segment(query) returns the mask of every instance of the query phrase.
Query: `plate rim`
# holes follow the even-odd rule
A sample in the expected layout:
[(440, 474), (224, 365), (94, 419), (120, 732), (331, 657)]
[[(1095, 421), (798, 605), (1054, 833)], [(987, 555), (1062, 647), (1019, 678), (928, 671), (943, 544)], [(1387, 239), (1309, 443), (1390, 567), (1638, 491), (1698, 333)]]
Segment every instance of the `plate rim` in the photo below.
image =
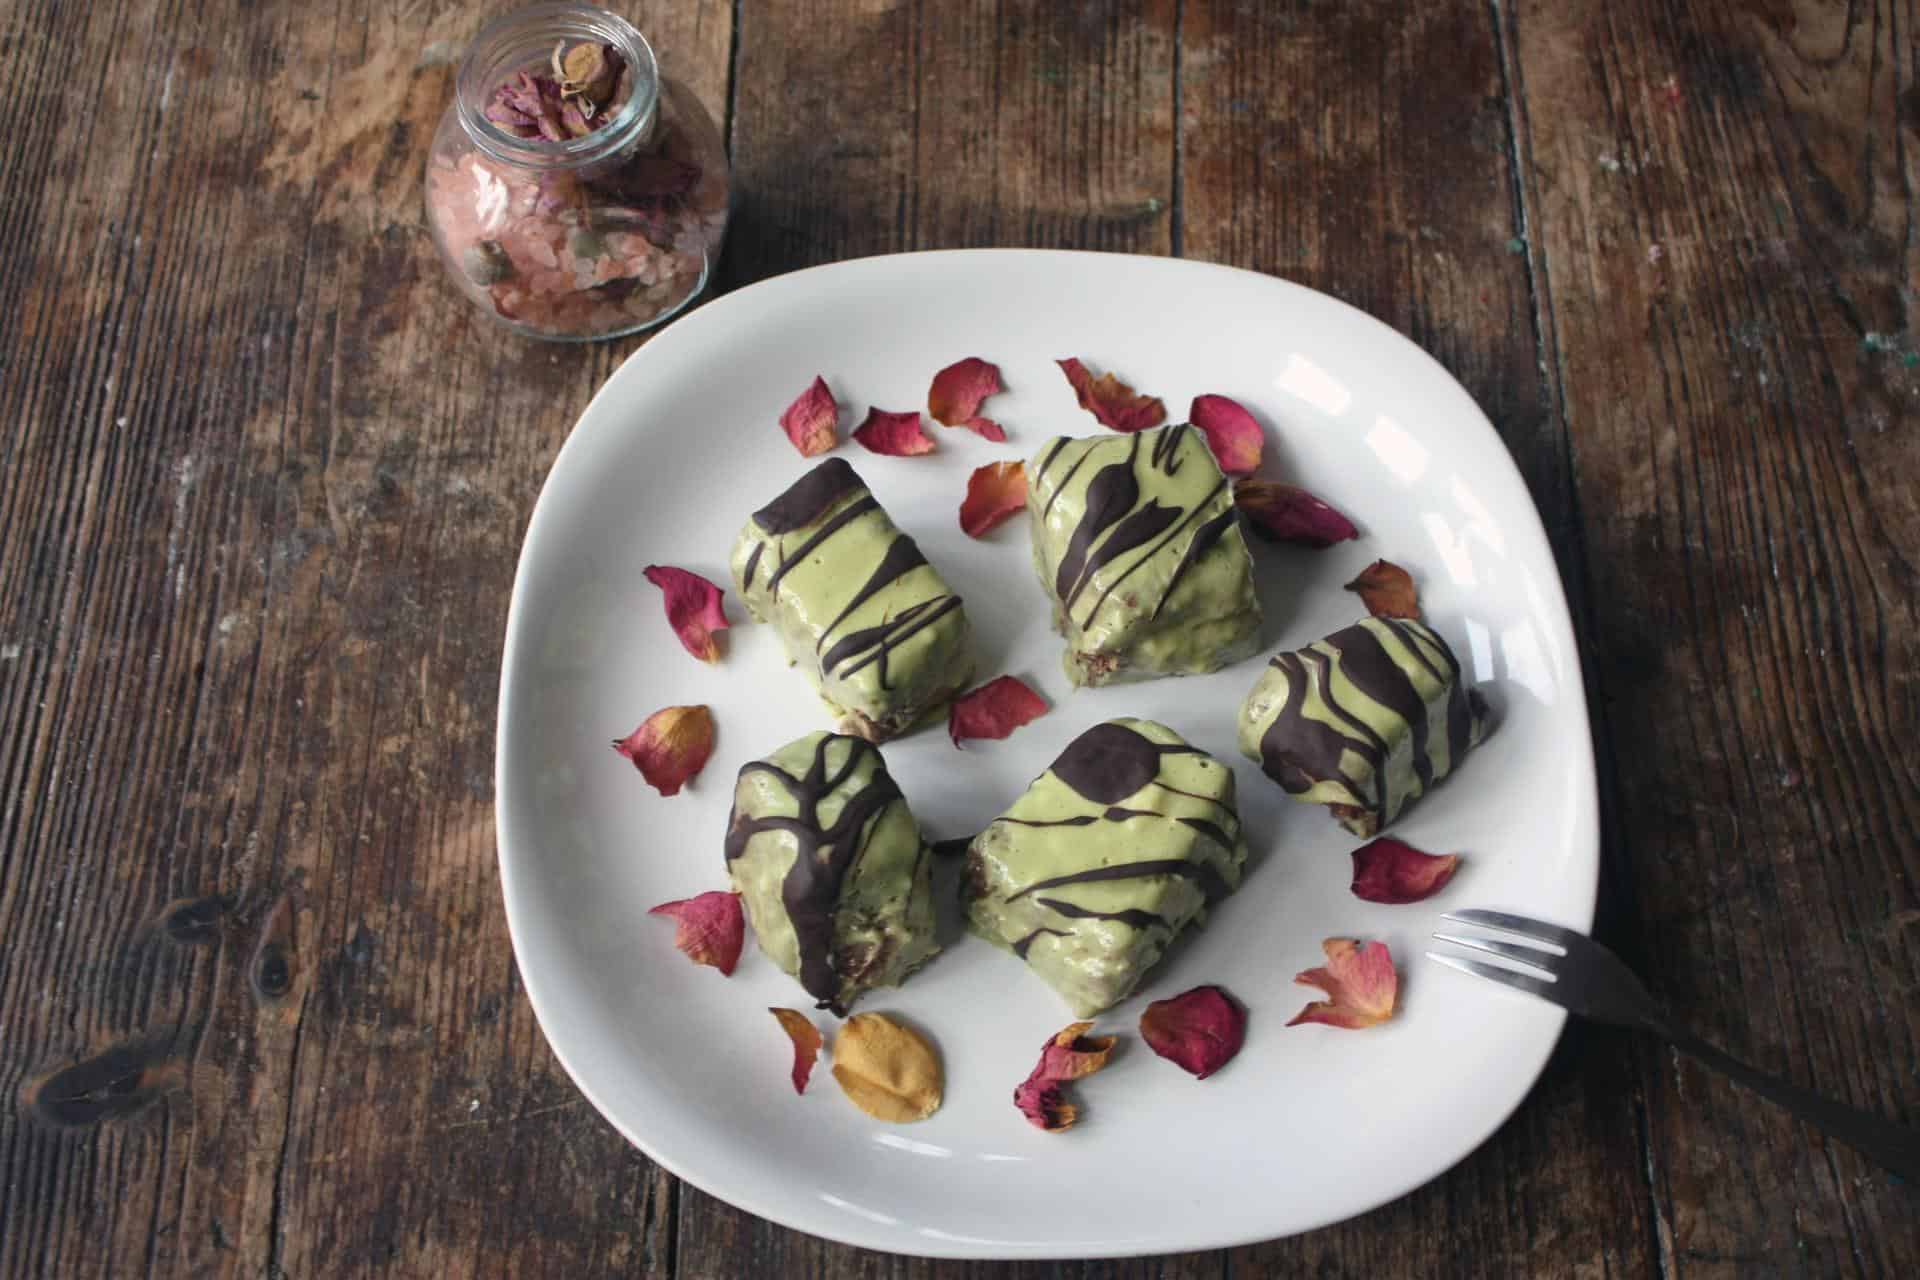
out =
[(1573, 747), (1585, 775), (1594, 818), (1592, 871), (1574, 911), (1560, 914), (1567, 925), (1590, 933), (1597, 907), (1602, 855), (1599, 783), (1586, 678), (1574, 615), (1545, 521), (1511, 451), (1476, 398), (1437, 358), (1395, 327), (1345, 300), (1284, 277), (1237, 266), (1172, 256), (1092, 250), (992, 247), (930, 250), (868, 255), (809, 266), (752, 282), (706, 302), (632, 351), (609, 373), (576, 416), (547, 470), (521, 536), (504, 629), (495, 721), (494, 807), (496, 856), (513, 960), (542, 1037), (576, 1089), (617, 1133), (661, 1169), (716, 1199), (783, 1228), (853, 1247), (908, 1257), (1002, 1260), (1144, 1257), (1242, 1247), (1317, 1231), (1377, 1210), (1446, 1175), (1500, 1132), (1533, 1094), (1566, 1029), (1567, 1011), (1552, 1007), (1553, 1033), (1520, 1072), (1527, 1082), (1510, 1105), (1444, 1165), (1412, 1179), (1395, 1179), (1351, 1209), (1275, 1235), (1229, 1231), (1148, 1249), (1123, 1244), (1108, 1249), (1081, 1242), (992, 1249), (963, 1245), (907, 1249), (853, 1225), (838, 1229), (800, 1221), (726, 1178), (692, 1173), (680, 1161), (664, 1156), (621, 1120), (586, 1081), (549, 1030), (539, 979), (527, 966), (514, 904), (516, 874), (508, 851), (510, 722), (516, 708), (513, 687), (526, 592), (531, 548), (542, 523), (555, 477), (576, 449), (596, 408), (650, 359), (696, 340), (754, 298), (774, 290), (804, 288), (816, 277), (874, 271), (901, 260), (1053, 259), (1081, 267), (1117, 262), (1195, 274), (1249, 279), (1346, 311), (1378, 336), (1425, 364), (1458, 390), (1524, 497), (1524, 517), (1548, 553), (1555, 620), (1565, 620), (1568, 684), (1580, 694), (1570, 705), (1581, 730)]

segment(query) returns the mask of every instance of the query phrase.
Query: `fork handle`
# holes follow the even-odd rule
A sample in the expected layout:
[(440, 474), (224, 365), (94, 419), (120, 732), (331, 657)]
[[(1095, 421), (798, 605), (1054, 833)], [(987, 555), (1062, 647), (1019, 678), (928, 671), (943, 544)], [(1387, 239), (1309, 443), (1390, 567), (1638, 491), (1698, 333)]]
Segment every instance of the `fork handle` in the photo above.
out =
[(1677, 1048), (1781, 1106), (1807, 1122), (1864, 1153), (1910, 1182), (1920, 1180), (1920, 1132), (1893, 1123), (1882, 1117), (1830, 1099), (1752, 1067), (1687, 1032), (1663, 1029), (1665, 1035)]

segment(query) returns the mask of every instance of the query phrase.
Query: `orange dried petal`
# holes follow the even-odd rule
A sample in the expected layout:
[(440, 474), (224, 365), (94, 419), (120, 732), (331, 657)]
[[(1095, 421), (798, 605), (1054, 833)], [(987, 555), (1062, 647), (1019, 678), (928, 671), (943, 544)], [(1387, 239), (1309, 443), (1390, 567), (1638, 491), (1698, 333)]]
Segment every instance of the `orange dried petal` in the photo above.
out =
[(909, 1123), (929, 1117), (942, 1104), (943, 1076), (940, 1062), (931, 1045), (920, 1034), (880, 1013), (860, 1013), (845, 1020), (834, 1042), (832, 1072), (851, 1102), (872, 1117), (894, 1123)]
[(709, 708), (704, 705), (667, 707), (650, 715), (628, 738), (613, 740), (614, 749), (629, 759), (648, 783), (663, 796), (672, 796), (698, 775), (710, 757), (714, 746), (715, 728)]
[(773, 1014), (792, 1042), (794, 1056), (791, 1072), (791, 1078), (796, 1094), (803, 1094), (824, 1041), (818, 1028), (805, 1014), (791, 1008), (771, 1007), (768, 1011)]
[(960, 526), (970, 537), (979, 538), (1027, 506), (1028, 486), (1023, 462), (1014, 460), (990, 463), (976, 469), (969, 478), (967, 492), (959, 511)]
[(954, 700), (949, 713), (949, 734), (956, 748), (969, 739), (1004, 739), (1018, 728), (1033, 721), (1048, 710), (1048, 704), (1024, 682), (1014, 676), (1000, 676)]
[(803, 457), (811, 457), (832, 449), (837, 443), (836, 430), (838, 406), (823, 378), (816, 376), (813, 382), (781, 415), (780, 424), (790, 441)]
[(709, 663), (719, 660), (719, 651), (716, 633), (729, 627), (722, 604), (723, 595), (720, 588), (703, 576), (671, 566), (650, 565), (644, 571), (645, 578), (663, 591), (668, 619), (681, 643), (693, 656)]
[(671, 916), (676, 923), (675, 946), (697, 964), (715, 967), (724, 975), (730, 976), (737, 964), (744, 941), (744, 916), (738, 895), (729, 891), (709, 891), (690, 899), (671, 901), (652, 908), (648, 914)]
[(1244, 1040), (1246, 1013), (1219, 986), (1203, 985), (1168, 999), (1152, 1002), (1141, 1015), (1140, 1033), (1152, 1051), (1203, 1080), (1236, 1056)]
[(1323, 988), (1329, 999), (1310, 1003), (1286, 1025), (1315, 1022), (1347, 1029), (1360, 1029), (1383, 1023), (1393, 1015), (1397, 993), (1397, 976), (1388, 947), (1377, 940), (1365, 943), (1349, 938), (1328, 938), (1322, 943), (1328, 964), (1297, 974), (1296, 983)]
[(1373, 616), (1417, 619), (1420, 615), (1417, 593), (1410, 575), (1405, 569), (1382, 558), (1375, 561), (1345, 587), (1360, 596), (1368, 611)]
[(928, 415), (948, 427), (964, 426), (990, 441), (1003, 443), (1007, 434), (996, 422), (977, 415), (981, 404), (987, 397), (1005, 390), (997, 365), (977, 357), (969, 357), (948, 366), (935, 375), (929, 391)]
[(1234, 488), (1234, 504), (1250, 521), (1256, 533), (1268, 539), (1319, 549), (1360, 536), (1357, 528), (1338, 510), (1305, 489), (1285, 483), (1256, 480), (1242, 480)]
[(1259, 467), (1264, 443), (1264, 434), (1259, 424), (1245, 407), (1231, 398), (1215, 394), (1206, 394), (1195, 397), (1190, 409), (1189, 420), (1205, 437), (1222, 471), (1229, 476), (1249, 475)]
[(1440, 890), (1452, 878), (1460, 862), (1459, 855), (1430, 855), (1391, 837), (1380, 837), (1352, 852), (1353, 874), (1351, 889), (1355, 896), (1367, 901), (1386, 904), (1404, 904), (1422, 901)]
[(1090, 412), (1105, 426), (1125, 434), (1159, 426), (1165, 419), (1165, 405), (1157, 398), (1140, 395), (1110, 372), (1096, 379), (1078, 358), (1056, 360), (1075, 392), (1080, 406)]
[(921, 426), (921, 416), (917, 411), (896, 413), (872, 408), (860, 427), (853, 432), (853, 438), (869, 451), (888, 456), (917, 456), (933, 452), (936, 446), (933, 440), (925, 434)]
[(1088, 1076), (1105, 1066), (1116, 1042), (1113, 1036), (1089, 1037), (1084, 1034), (1093, 1024), (1088, 1020), (1069, 1025), (1046, 1042), (1037, 1065), (1026, 1080), (1014, 1090), (1013, 1099), (1016, 1106), (1031, 1123), (1049, 1132), (1059, 1132), (1071, 1127), (1077, 1120), (1077, 1108), (1065, 1100), (1060, 1088), (1061, 1084)]

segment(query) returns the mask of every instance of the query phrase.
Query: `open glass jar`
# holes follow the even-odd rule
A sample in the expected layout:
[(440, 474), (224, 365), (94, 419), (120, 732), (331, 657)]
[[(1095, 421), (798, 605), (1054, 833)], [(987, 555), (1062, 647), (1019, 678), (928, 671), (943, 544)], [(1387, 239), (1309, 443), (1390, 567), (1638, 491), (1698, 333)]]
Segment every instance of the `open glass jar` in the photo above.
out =
[(459, 69), (455, 101), (444, 114), (431, 147), (426, 178), (427, 222), (457, 287), (488, 313), (523, 335), (555, 340), (594, 340), (629, 334), (661, 324), (687, 306), (703, 289), (718, 257), (728, 215), (729, 175), (723, 140), (711, 116), (686, 88), (659, 74), (653, 51), (641, 34), (621, 17), (586, 5), (553, 2), (503, 16), (479, 33)]

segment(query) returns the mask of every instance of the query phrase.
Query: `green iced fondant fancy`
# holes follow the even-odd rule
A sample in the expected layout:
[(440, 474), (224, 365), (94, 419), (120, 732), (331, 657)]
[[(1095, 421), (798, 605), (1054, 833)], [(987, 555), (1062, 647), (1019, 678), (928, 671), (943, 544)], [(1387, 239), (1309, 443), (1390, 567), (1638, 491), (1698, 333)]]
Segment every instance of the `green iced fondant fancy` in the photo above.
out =
[(1090, 1016), (1128, 996), (1175, 936), (1239, 883), (1247, 852), (1235, 806), (1233, 772), (1162, 724), (1138, 719), (1117, 719), (1096, 726), (1077, 738), (1014, 804), (976, 837), (968, 849), (965, 882), (971, 931), (1015, 952), (1081, 1016)]
[(1034, 568), (1053, 601), (1055, 626), (1069, 642), (1064, 662), (1069, 678), (1079, 685), (1213, 671), (1249, 656), (1257, 649), (1260, 614), (1252, 583), (1252, 562), (1226, 480), (1200, 432), (1181, 424), (1133, 434), (1054, 439), (1027, 464)]
[(864, 989), (897, 984), (935, 953), (930, 850), (875, 746), (852, 736), (814, 733), (740, 769), (725, 844), (726, 866), (763, 952), (802, 984), (821, 1006), (841, 1013)]
[(1481, 740), (1487, 729), (1486, 709), (1478, 694), (1466, 687), (1458, 661), (1439, 633), (1418, 620), (1370, 617), (1307, 647), (1275, 656), (1241, 705), (1238, 736), (1239, 747), (1290, 794), (1303, 801), (1327, 805), (1342, 824), (1359, 836), (1371, 836), (1395, 819), (1403, 809), (1458, 767), (1467, 751)]
[(731, 563), (735, 585), (752, 616), (775, 625), (789, 658), (801, 667), (846, 730), (879, 742), (901, 732), (962, 688), (972, 673), (969, 626), (961, 603), (909, 536), (901, 533), (852, 468), (841, 459), (828, 459), (750, 519), (736, 543)]

